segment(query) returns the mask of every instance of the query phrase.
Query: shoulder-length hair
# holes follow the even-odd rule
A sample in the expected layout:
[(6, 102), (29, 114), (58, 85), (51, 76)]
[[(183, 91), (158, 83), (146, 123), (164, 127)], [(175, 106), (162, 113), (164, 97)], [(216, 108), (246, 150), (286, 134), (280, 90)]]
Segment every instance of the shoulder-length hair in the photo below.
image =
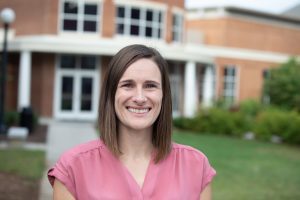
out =
[(158, 117), (153, 125), (152, 139), (152, 143), (156, 150), (155, 162), (157, 163), (165, 158), (169, 153), (171, 149), (172, 119), (172, 108), (171, 91), (167, 68), (167, 63), (163, 58), (158, 51), (153, 48), (142, 45), (130, 45), (122, 49), (114, 56), (110, 62), (102, 84), (99, 108), (99, 122), (100, 136), (105, 145), (106, 145), (115, 156), (119, 156), (121, 153), (118, 143), (118, 119), (116, 115), (114, 104), (117, 87), (119, 81), (126, 70), (129, 66), (138, 60), (144, 58), (148, 58), (153, 60), (159, 68), (161, 75), (163, 97), (162, 99), (161, 110)]

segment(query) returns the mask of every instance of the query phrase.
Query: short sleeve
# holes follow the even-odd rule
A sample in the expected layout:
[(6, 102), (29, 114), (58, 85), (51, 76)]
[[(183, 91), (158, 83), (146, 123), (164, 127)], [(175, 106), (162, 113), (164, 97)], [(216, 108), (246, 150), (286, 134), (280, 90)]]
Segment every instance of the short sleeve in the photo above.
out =
[(211, 182), (213, 178), (216, 174), (216, 173), (215, 169), (211, 166), (206, 156), (205, 156), (203, 160), (203, 175), (201, 191), (202, 192), (207, 185)]
[(61, 157), (53, 167), (49, 169), (48, 174), (48, 179), (51, 185), (53, 186), (54, 184), (54, 180), (57, 179), (65, 185), (65, 186), (71, 194), (75, 197), (75, 185), (74, 178), (71, 166), (71, 160), (70, 155), (69, 155), (65, 153), (65, 154), (61, 156)]

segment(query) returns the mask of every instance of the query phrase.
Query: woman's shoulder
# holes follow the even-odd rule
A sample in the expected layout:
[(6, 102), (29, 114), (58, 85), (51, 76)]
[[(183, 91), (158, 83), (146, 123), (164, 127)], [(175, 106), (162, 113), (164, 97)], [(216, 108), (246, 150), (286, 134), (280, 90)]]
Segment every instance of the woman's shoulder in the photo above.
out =
[(190, 159), (194, 159), (202, 161), (204, 159), (206, 160), (207, 158), (205, 154), (201, 151), (193, 147), (186, 145), (175, 143), (173, 143), (172, 146), (172, 152), (178, 157), (180, 157)]
[(60, 160), (62, 160), (68, 162), (69, 162), (77, 158), (80, 158), (85, 157), (90, 155), (94, 152), (99, 152), (103, 147), (104, 149), (104, 143), (99, 139), (95, 140), (94, 140), (80, 144), (66, 151), (61, 155)]

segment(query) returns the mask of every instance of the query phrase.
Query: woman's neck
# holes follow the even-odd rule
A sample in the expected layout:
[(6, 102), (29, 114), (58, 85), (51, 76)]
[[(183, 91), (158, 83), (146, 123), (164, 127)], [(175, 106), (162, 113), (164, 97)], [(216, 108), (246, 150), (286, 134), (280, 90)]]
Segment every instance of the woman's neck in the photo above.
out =
[(122, 153), (121, 157), (129, 159), (139, 159), (143, 157), (143, 158), (151, 156), (152, 150), (153, 150), (152, 139), (152, 128), (150, 128), (142, 130), (133, 130), (123, 126), (119, 128), (119, 143), (120, 149)]

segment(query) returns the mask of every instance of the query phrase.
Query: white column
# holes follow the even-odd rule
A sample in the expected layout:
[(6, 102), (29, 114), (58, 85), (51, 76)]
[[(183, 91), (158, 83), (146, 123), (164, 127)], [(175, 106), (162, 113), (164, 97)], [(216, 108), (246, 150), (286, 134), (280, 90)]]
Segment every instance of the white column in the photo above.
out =
[(196, 63), (190, 61), (186, 63), (185, 68), (185, 77), (184, 82), (185, 80), (184, 87), (184, 116), (189, 117), (195, 116), (193, 115), (195, 114), (197, 107), (197, 96), (196, 77)]
[(208, 107), (212, 106), (213, 100), (213, 93), (214, 95), (213, 89), (214, 91), (213, 84), (213, 66), (209, 65), (207, 65), (205, 69), (203, 85), (203, 106)]
[(31, 80), (31, 52), (29, 51), (22, 51), (21, 53), (19, 67), (19, 74), (18, 93), (18, 108), (19, 110), (23, 108), (23, 107), (27, 107), (30, 106), (30, 100)]

